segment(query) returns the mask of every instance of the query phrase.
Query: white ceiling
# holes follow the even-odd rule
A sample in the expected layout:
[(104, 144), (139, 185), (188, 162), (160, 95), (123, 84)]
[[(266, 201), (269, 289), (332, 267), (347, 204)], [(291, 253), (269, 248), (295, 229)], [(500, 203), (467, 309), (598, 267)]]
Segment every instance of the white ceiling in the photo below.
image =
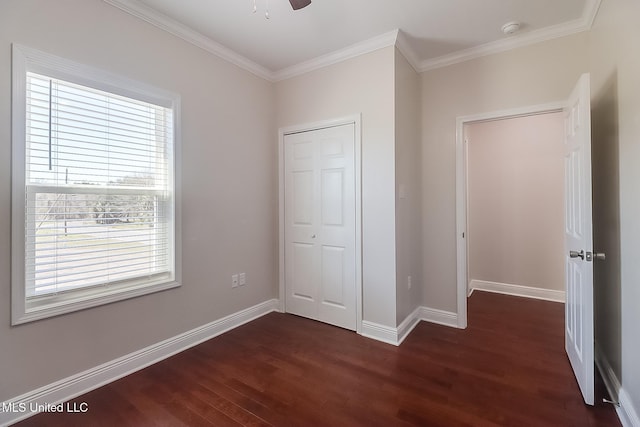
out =
[[(373, 48), (395, 34), (394, 30), (400, 29), (402, 50), (415, 67), (420, 71), (521, 45), (582, 31), (590, 27), (600, 1), (596, 0), (313, 0), (311, 5), (298, 11), (293, 11), (287, 0), (256, 0), (258, 12), (252, 14), (253, 0), (104, 0), (218, 54), (260, 75), (274, 80), (322, 65), (322, 58), (328, 61)], [(505, 36), (501, 31), (502, 24), (514, 20), (522, 22), (522, 30), (514, 36)], [(264, 17), (268, 3), (270, 19)]]

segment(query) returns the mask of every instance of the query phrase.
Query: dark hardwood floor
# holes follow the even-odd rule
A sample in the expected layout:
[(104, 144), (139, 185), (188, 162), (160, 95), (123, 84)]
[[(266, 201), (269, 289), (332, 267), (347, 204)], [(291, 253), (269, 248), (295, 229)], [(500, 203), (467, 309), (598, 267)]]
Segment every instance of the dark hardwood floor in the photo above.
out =
[(599, 382), (596, 407), (584, 405), (565, 353), (563, 329), (564, 306), (560, 304), (475, 291), (469, 300), (469, 328), (462, 330), (421, 322), (399, 348), (361, 337), (351, 332), (291, 315), (273, 313), (136, 373), (73, 400), (72, 404), (87, 403), (89, 411), (83, 414), (51, 413), (37, 415), (18, 424), (22, 426), (339, 426), (577, 426), (620, 426), (612, 406), (600, 403), (605, 389)]

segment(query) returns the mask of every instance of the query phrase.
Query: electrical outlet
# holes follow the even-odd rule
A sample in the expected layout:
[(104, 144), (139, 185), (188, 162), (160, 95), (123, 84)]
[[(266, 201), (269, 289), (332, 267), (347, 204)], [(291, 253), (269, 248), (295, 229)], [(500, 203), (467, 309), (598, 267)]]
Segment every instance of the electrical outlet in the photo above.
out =
[(408, 289), (411, 289), (412, 287), (412, 278), (413, 277), (409, 276), (408, 275), (407, 282)]
[(239, 281), (238, 274), (234, 274), (233, 276), (232, 274), (232, 288), (234, 288), (238, 287)]
[(244, 286), (246, 283), (246, 273), (240, 273), (239, 276), (239, 284), (240, 286)]

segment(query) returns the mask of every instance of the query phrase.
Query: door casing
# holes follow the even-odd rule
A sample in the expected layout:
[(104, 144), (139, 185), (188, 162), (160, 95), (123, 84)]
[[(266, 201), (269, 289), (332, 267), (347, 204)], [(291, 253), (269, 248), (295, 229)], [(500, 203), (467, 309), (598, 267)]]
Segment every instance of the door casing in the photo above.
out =
[(354, 115), (279, 128), (278, 135), (279, 204), (279, 309), (282, 313), (286, 312), (285, 301), (285, 220), (285, 174), (284, 139), (285, 135), (350, 124), (354, 124), (355, 134), (354, 148), (355, 207), (355, 229), (356, 315), (356, 332), (361, 335), (363, 314), (362, 303), (363, 286), (362, 279), (362, 197), (361, 190), (362, 186), (361, 149), (361, 114)]

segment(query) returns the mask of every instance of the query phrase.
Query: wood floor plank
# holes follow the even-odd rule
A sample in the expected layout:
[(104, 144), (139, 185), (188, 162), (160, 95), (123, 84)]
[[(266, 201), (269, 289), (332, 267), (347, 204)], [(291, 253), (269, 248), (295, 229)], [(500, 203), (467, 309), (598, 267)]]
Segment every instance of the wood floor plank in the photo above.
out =
[(81, 414), (40, 414), (21, 422), (20, 426), (312, 426), (453, 426), (612, 427), (620, 425), (613, 407), (599, 402), (605, 394), (601, 379), (597, 379), (596, 406), (585, 406), (564, 350), (564, 304), (475, 291), (469, 300), (468, 329), (462, 330), (421, 322), (399, 348), (359, 336), (352, 332), (291, 315), (272, 313), (143, 370), (75, 399), (71, 403), (88, 402), (89, 412)]

